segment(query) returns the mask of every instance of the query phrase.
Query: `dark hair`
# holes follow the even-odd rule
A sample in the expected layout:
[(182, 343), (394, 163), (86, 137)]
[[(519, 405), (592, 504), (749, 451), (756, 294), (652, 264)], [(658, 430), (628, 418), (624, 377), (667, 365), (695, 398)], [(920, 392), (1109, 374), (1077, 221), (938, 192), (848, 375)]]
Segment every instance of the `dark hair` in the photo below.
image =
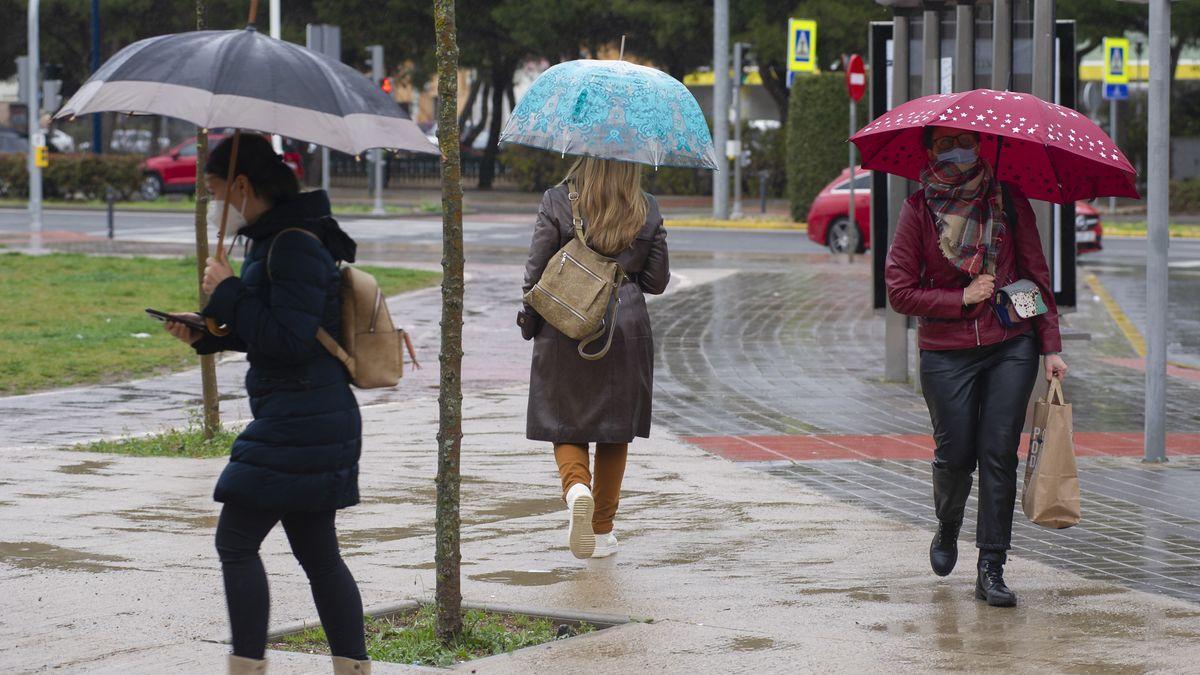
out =
[[(273, 203), (283, 202), (299, 193), (300, 187), (294, 171), (285, 164), (282, 157), (275, 152), (269, 140), (259, 134), (243, 133), (240, 139), (234, 176), (245, 175), (257, 195)], [(210, 153), (204, 168), (204, 172), (225, 180), (228, 174), (233, 135), (222, 140)]]

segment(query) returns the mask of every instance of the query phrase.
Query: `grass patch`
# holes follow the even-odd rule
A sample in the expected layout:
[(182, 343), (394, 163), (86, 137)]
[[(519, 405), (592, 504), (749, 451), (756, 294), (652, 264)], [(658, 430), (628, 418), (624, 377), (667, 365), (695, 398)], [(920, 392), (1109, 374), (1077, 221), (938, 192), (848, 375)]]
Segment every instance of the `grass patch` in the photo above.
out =
[[(159, 324), (147, 318), (142, 309), (148, 307), (179, 312), (197, 306), (196, 267), (193, 259), (122, 258), (64, 254), (29, 256), (17, 253), (0, 253), (0, 342), (0, 395), (12, 395), (58, 387), (119, 381), (169, 372), (195, 365), (196, 355), (165, 333)], [(439, 273), (408, 269), (363, 267), (376, 276), (387, 296), (437, 283)]]
[(207, 458), (227, 456), (238, 433), (222, 426), (211, 439), (204, 438), (202, 423), (198, 416), (194, 416), (185, 429), (172, 429), (161, 433), (139, 437), (128, 437), (116, 440), (108, 440), (76, 445), (71, 450), (90, 452), (116, 454), (143, 457), (172, 457)]
[[(378, 618), (366, 617), (364, 621), (366, 632), (368, 654), (372, 660), (408, 664), (445, 667), (478, 658), (511, 652), (521, 648), (547, 643), (558, 638), (560, 627), (550, 619), (472, 610), (464, 612), (464, 631), (451, 645), (443, 645), (436, 635), (436, 618), (434, 605), (425, 605), (416, 610)], [(273, 649), (319, 654), (329, 654), (325, 632), (320, 627), (283, 637), (267, 646)], [(593, 632), (595, 628), (587, 624), (568, 627), (569, 635)]]
[(696, 218), (694, 219), (673, 219), (665, 220), (664, 224), (669, 228), (694, 228), (727, 229), (774, 230), (806, 230), (807, 226), (805, 223), (795, 222), (781, 218), (775, 219), (769, 218), (726, 220), (707, 218)]
[[(1147, 224), (1144, 220), (1134, 222), (1103, 222), (1103, 231), (1105, 236), (1147, 237)], [(1200, 238), (1200, 224), (1170, 224), (1169, 229), (1169, 236), (1173, 238)]]

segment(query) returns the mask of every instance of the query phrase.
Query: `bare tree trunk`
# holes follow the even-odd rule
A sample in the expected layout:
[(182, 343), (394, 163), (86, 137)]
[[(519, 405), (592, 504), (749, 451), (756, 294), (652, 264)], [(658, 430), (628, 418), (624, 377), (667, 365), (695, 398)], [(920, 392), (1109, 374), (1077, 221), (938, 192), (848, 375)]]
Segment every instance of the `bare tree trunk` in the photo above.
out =
[(505, 93), (512, 83), (514, 69), (505, 62), (493, 66), (491, 89), (492, 96), (491, 109), (491, 115), (487, 145), (481, 160), (478, 185), (479, 189), (491, 189), (494, 183), (495, 169), (498, 153)]
[(461, 129), (466, 125), (470, 118), (476, 101), (482, 86), (482, 80), (476, 72), (472, 79), (467, 98), (463, 107), (463, 109), (458, 118), (458, 124)]
[(461, 136), (461, 145), (471, 148), (479, 135), (486, 126), (489, 114), (491, 95), (491, 83), (484, 83), (482, 89), (481, 109), (480, 120), (474, 121), (472, 111), (470, 124), (466, 128), (466, 133)]
[(464, 269), (462, 214), (462, 191), (459, 137), (457, 121), (457, 80), (459, 53), (457, 42), (454, 0), (434, 0), (439, 92), (438, 131), (442, 161), (443, 263), (438, 449), (436, 516), (436, 580), (437, 634), (445, 642), (462, 632), (460, 568), (460, 458), (462, 431), (462, 400), (461, 381)]
[[(200, 129), (197, 134), (197, 169), (195, 189), (194, 223), (198, 280), (198, 302), (201, 309), (206, 306), (208, 299), (202, 288), (203, 275), (206, 261), (209, 255), (207, 224), (207, 216), (208, 197), (203, 168), (208, 156), (208, 139), (206, 130)], [(204, 355), (200, 357), (202, 381), (203, 432), (206, 439), (211, 439), (220, 427), (219, 400), (215, 366), (215, 355)], [(204, 0), (196, 0), (196, 30), (204, 30), (206, 10)]]

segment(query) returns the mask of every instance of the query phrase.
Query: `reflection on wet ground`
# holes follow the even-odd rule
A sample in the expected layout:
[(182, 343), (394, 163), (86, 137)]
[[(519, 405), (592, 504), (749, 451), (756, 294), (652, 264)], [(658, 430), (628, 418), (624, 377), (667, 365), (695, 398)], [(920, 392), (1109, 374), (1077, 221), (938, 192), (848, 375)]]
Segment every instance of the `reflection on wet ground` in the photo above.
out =
[[(1200, 457), (1177, 457), (1165, 465), (1144, 464), (1133, 458), (1083, 458), (1078, 458), (1083, 516), (1081, 524), (1067, 530), (1050, 530), (1033, 525), (1021, 514), (1019, 504), (1014, 517), (1013, 552), (1068, 570), (1087, 578), (1118, 583), (1133, 588), (1200, 602), (1200, 492)], [(764, 470), (849, 502), (862, 505), (932, 531), (936, 523), (929, 494), (929, 464), (921, 461), (852, 461), (833, 460), (796, 463), (784, 466), (762, 465)], [(965, 557), (974, 538), (973, 531), (977, 501), (972, 494), (962, 535)], [(1112, 593), (1112, 589), (1096, 588), (1063, 592), (1071, 596)]]
[(105, 572), (127, 568), (107, 563), (127, 562), (127, 559), (116, 556), (90, 553), (83, 551), (60, 547), (40, 542), (0, 542), (0, 562), (19, 568), (28, 569), (48, 569), (64, 571)]
[(76, 464), (64, 465), (56, 469), (57, 472), (74, 475), (85, 475), (100, 474), (101, 470), (111, 466), (113, 462), (110, 460), (88, 460)]
[(555, 584), (575, 578), (582, 571), (575, 568), (558, 568), (550, 570), (506, 570), (468, 576), (473, 580), (519, 586), (543, 586)]

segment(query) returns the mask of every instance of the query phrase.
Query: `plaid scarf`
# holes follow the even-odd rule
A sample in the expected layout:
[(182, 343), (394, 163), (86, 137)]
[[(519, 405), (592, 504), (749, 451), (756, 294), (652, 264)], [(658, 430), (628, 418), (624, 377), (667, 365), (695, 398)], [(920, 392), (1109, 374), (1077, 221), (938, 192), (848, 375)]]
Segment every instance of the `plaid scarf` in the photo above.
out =
[(1001, 193), (989, 165), (981, 160), (967, 168), (952, 162), (931, 162), (921, 173), (925, 197), (939, 231), (939, 247), (949, 261), (967, 275), (974, 277), (985, 272), (994, 275), (999, 241), (1005, 230)]

